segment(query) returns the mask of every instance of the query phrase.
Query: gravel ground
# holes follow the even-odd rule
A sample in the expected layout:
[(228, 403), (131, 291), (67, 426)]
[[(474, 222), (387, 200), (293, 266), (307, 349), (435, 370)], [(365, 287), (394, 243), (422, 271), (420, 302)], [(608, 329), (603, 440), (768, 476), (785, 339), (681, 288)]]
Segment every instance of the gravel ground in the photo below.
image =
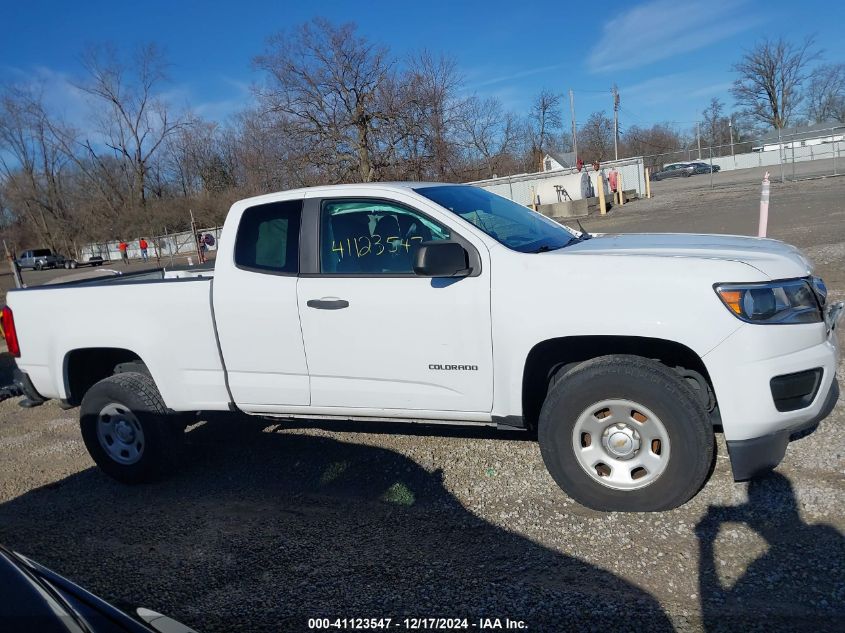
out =
[[(845, 411), (842, 402), (816, 433), (790, 445), (785, 460), (773, 475), (749, 484), (734, 484), (721, 436), (713, 475), (699, 495), (677, 511), (649, 514), (596, 513), (578, 506), (559, 490), (545, 470), (536, 443), (521, 435), (439, 427), (349, 423), (273, 424), (250, 419), (202, 423), (190, 429), (182, 472), (168, 481), (132, 488), (115, 483), (95, 469), (80, 440), (75, 411), (63, 411), (53, 403), (28, 411), (9, 401), (0, 404), (0, 541), (121, 605), (142, 605), (168, 614), (202, 631), (304, 631), (309, 617), (450, 617), (523, 619), (529, 631), (598, 630), (840, 631), (845, 613), (845, 445), (841, 431)], [(655, 199), (633, 203), (604, 218), (588, 218), (583, 225), (594, 231), (682, 230), (749, 233), (756, 224), (757, 185), (733, 185), (713, 191), (689, 191), (670, 181), (655, 184)], [(773, 186), (771, 233), (806, 248), (837, 298), (845, 295), (845, 178)], [(0, 379), (10, 369), (8, 356), (0, 357)]]

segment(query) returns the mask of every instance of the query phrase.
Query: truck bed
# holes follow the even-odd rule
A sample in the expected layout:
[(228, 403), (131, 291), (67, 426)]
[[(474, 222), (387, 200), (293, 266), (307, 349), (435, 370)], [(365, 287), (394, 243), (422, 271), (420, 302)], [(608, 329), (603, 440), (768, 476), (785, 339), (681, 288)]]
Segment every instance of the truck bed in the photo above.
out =
[(126, 350), (142, 360), (154, 376), (167, 405), (174, 410), (225, 410), (229, 402), (211, 305), (212, 269), (159, 270), (84, 279), (9, 291), (6, 302), (12, 310), (22, 346), (18, 367), (29, 376), (38, 392), (45, 397), (68, 399), (69, 389), (64, 378), (71, 350), (104, 349)]
[(42, 288), (46, 286), (53, 287), (59, 286), (66, 287), (70, 286), (111, 284), (165, 281), (176, 279), (195, 278), (210, 278), (214, 276), (213, 262), (208, 265), (189, 267), (160, 268), (129, 273), (119, 270), (107, 268), (97, 269), (93, 275), (90, 270), (52, 280), (40, 286), (32, 286), (26, 289)]

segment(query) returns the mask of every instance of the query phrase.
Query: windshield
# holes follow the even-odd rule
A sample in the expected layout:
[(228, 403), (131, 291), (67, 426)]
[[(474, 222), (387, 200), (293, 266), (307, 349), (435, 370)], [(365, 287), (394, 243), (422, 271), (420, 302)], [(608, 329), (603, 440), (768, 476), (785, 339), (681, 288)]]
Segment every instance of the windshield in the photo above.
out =
[(510, 249), (522, 252), (541, 252), (561, 248), (577, 240), (570, 232), (556, 222), (517, 203), (477, 187), (466, 185), (442, 185), (417, 188), (416, 192), (465, 219)]

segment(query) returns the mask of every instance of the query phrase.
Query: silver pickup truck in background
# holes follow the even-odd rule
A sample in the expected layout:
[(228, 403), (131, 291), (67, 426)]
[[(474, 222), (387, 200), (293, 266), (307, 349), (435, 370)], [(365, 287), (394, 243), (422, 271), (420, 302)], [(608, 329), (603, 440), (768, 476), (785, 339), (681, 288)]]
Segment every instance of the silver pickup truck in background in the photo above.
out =
[(35, 249), (24, 251), (17, 260), (18, 268), (25, 269), (41, 270), (47, 268), (60, 268), (75, 269), (77, 266), (77, 262), (54, 252), (51, 249), (46, 248), (42, 249)]

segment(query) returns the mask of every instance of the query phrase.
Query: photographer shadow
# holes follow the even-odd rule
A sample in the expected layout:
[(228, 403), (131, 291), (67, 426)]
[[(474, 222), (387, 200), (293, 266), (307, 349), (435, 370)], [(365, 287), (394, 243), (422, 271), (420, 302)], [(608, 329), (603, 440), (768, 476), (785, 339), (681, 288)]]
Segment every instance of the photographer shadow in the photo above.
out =
[(181, 472), (169, 480), (141, 486), (123, 486), (93, 467), (0, 505), (0, 542), (50, 567), (116, 604), (148, 607), (178, 619), (200, 631), (306, 631), (308, 617), (467, 617), (471, 625), (481, 617), (523, 619), (530, 631), (597, 630), (673, 630), (668, 618), (652, 595), (617, 576), (578, 559), (544, 547), (472, 514), (446, 487), (441, 470), (430, 472), (403, 455), (384, 448), (339, 441), (317, 433), (251, 420), (202, 424), (186, 433), (189, 445)]
[[(845, 539), (836, 528), (826, 525), (810, 525), (801, 520), (795, 495), (790, 480), (776, 471), (763, 478), (752, 480), (748, 488), (748, 502), (738, 506), (711, 506), (695, 528), (699, 543), (699, 581), (703, 622), (705, 631), (842, 631), (845, 618)], [(719, 577), (721, 562), (717, 560), (716, 540), (723, 525), (729, 523), (745, 525), (766, 541), (767, 549), (730, 588)]]

